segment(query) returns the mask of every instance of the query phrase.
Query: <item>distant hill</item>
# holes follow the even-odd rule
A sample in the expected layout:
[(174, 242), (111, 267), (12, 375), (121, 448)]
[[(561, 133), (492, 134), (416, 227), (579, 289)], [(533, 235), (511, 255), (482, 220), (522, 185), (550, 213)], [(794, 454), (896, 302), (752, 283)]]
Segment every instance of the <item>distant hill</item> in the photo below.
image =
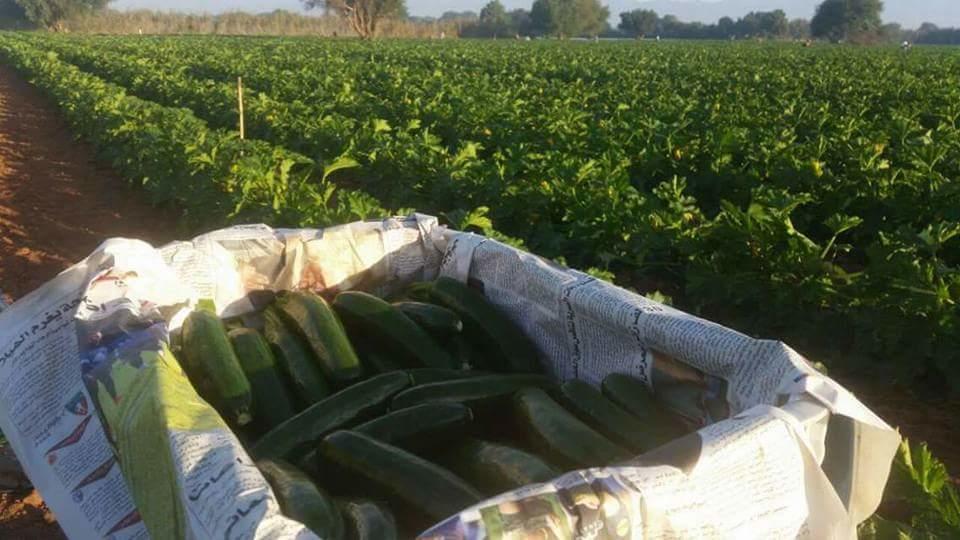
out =
[[(652, 9), (661, 15), (672, 14), (685, 21), (714, 22), (725, 15), (734, 18), (742, 16), (752, 11), (771, 11), (775, 9), (783, 9), (790, 18), (811, 19), (820, 0), (723, 0), (715, 1), (693, 0), (609, 0), (611, 14), (619, 18), (620, 12), (636, 9)], [(930, 21), (942, 27), (951, 26), (960, 27), (960, 0), (885, 0), (883, 18), (887, 22), (896, 22), (908, 28), (916, 28), (923, 22)]]

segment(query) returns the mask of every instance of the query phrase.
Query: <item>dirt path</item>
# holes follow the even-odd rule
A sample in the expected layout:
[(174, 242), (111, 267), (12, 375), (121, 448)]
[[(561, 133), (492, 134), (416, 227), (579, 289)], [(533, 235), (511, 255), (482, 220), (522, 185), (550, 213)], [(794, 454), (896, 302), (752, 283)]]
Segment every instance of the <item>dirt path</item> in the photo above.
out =
[[(179, 236), (174, 215), (150, 206), (141, 193), (131, 188), (114, 171), (95, 163), (93, 147), (74, 140), (69, 128), (55, 106), (9, 67), (0, 64), (0, 289), (8, 303), (32, 291), (72, 264), (86, 257), (106, 238), (120, 236), (142, 238), (158, 246)], [(56, 539), (65, 537), (37, 493), (31, 490), (0, 489), (0, 538), (33, 539)], [(9, 448), (0, 448), (0, 459), (13, 459), (3, 455)]]
[(92, 147), (74, 140), (69, 127), (53, 105), (9, 67), (0, 65), (0, 289), (14, 299), (33, 290), (73, 263), (88, 255), (106, 238), (117, 236), (137, 237), (158, 244), (174, 239), (177, 235), (176, 221), (169, 212), (162, 212), (151, 206), (113, 171), (96, 163)]

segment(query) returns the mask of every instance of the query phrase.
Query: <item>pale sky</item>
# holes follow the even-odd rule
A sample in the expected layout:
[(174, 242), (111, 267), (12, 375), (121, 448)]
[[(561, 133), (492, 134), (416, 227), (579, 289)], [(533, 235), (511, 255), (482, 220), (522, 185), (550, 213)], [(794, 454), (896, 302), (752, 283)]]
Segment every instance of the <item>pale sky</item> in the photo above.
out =
[[(784, 9), (790, 17), (810, 18), (819, 0), (600, 0), (610, 6), (612, 18), (617, 19), (620, 12), (639, 7), (653, 8), (662, 15), (672, 13), (677, 15), (683, 20), (701, 20), (705, 22), (715, 22), (721, 15), (740, 16), (752, 10), (763, 10)], [(300, 10), (302, 3), (298, 0), (116, 0), (110, 5), (117, 9), (142, 8), (216, 13), (233, 10), (256, 12), (269, 11), (276, 9)], [(898, 22), (907, 27), (915, 27), (925, 20), (943, 26), (960, 26), (960, 0), (885, 0), (884, 20), (888, 22)], [(460, 11), (467, 10), (479, 11), (488, 0), (406, 0), (410, 14), (425, 16), (437, 16), (448, 10)], [(500, 0), (508, 9), (529, 8), (533, 0)]]

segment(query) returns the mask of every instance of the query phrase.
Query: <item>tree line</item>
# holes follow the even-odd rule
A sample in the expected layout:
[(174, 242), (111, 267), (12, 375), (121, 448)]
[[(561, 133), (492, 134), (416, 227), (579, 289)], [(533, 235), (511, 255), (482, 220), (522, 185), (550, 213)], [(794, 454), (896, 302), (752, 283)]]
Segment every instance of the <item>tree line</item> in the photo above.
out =
[(106, 7), (110, 0), (0, 0), (0, 18), (10, 21), (26, 23), (43, 28), (55, 28), (64, 20), (72, 16), (96, 11)]
[(735, 20), (730, 17), (724, 17), (712, 24), (705, 24), (698, 22), (683, 22), (671, 14), (660, 18), (655, 11), (639, 9), (621, 14), (618, 28), (622, 33), (632, 37), (646, 37), (657, 36), (667, 38), (690, 39), (721, 39), (758, 37), (769, 38), (788, 38), (802, 39), (810, 36), (810, 21), (802, 19), (789, 20), (783, 10), (777, 10), (766, 12), (752, 12)]
[[(438, 18), (409, 16), (404, 0), (301, 0), (305, 9), (320, 9), (345, 21), (357, 35), (367, 38), (377, 35), (384, 21), (406, 21), (410, 23), (448, 23), (460, 37), (486, 38), (507, 37), (605, 37), (699, 39), (745, 39), (749, 38), (794, 39), (816, 38), (825, 40), (870, 43), (897, 41), (936, 44), (960, 44), (960, 29), (939, 27), (929, 22), (914, 30), (903, 29), (897, 23), (883, 24), (881, 0), (824, 0), (817, 8), (811, 19), (788, 19), (783, 10), (752, 12), (736, 19), (724, 17), (713, 23), (685, 22), (672, 15), (660, 15), (653, 11), (641, 9), (620, 13), (618, 26), (609, 25), (610, 10), (598, 0), (533, 0), (530, 9), (507, 10), (500, 0), (491, 0), (479, 11), (447, 12)], [(111, 0), (0, 0), (0, 19), (46, 28), (59, 28), (62, 21), (80, 15), (87, 15), (107, 7)]]

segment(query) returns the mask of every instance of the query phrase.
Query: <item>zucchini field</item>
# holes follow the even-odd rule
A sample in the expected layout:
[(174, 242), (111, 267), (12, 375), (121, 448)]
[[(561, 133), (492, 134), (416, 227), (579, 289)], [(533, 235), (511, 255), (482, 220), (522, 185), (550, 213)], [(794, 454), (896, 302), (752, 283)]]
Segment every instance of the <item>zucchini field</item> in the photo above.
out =
[[(277, 226), (320, 226), (415, 210), (440, 216), (455, 227), (475, 230), (648, 294), (657, 291), (680, 307), (758, 335), (781, 338), (833, 369), (911, 384), (927, 380), (923, 392), (949, 392), (960, 386), (960, 89), (960, 52), (946, 48), (802, 48), (795, 44), (356, 41), (288, 38), (110, 37), (0, 34), (0, 54), (64, 109), (78, 135), (94, 143), (102, 158), (159, 202), (179, 209), (186, 223), (197, 231), (228, 223), (262, 221)], [(237, 77), (243, 77), (246, 139), (238, 137)]]

